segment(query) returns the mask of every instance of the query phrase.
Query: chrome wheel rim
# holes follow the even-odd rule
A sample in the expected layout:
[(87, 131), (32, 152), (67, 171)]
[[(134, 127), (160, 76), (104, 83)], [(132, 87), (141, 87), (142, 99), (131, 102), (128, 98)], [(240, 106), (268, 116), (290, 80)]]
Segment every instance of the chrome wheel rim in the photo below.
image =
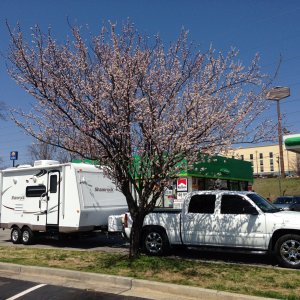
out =
[(14, 242), (18, 241), (19, 238), (19, 234), (17, 230), (15, 228), (12, 232), (12, 239)]
[(284, 242), (281, 246), (280, 250), (280, 254), (284, 261), (285, 261), (289, 264), (294, 266), (300, 264), (300, 242), (296, 240), (292, 240), (292, 239)]
[(22, 236), (23, 242), (27, 243), (29, 239), (29, 232), (28, 231), (24, 231)]
[(151, 253), (155, 254), (160, 252), (162, 248), (162, 244), (163, 244), (162, 238), (160, 234), (155, 232), (152, 232), (147, 235), (145, 243), (147, 250)]

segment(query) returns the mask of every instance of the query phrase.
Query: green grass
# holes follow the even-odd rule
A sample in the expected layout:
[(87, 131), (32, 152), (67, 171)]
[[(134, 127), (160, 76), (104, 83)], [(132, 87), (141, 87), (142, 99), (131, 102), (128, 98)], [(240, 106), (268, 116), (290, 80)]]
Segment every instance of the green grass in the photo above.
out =
[(156, 257), (142, 256), (138, 259), (134, 260), (129, 260), (127, 255), (116, 253), (111, 253), (96, 251), (83, 251), (29, 248), (23, 247), (0, 247), (0, 261), (5, 262), (36, 266), (59, 268), (89, 272), (132, 277), (142, 279), (193, 286), (237, 293), (275, 298), (300, 300), (300, 271), (269, 267), (269, 268), (251, 266), (204, 262), (170, 257)]
[(280, 195), (280, 190), (279, 186), (281, 185), (281, 195), (300, 195), (300, 178), (283, 178), (285, 179), (277, 178), (256, 178), (258, 179), (254, 179), (253, 190), (259, 194), (260, 194), (265, 197), (268, 197), (273, 200)]

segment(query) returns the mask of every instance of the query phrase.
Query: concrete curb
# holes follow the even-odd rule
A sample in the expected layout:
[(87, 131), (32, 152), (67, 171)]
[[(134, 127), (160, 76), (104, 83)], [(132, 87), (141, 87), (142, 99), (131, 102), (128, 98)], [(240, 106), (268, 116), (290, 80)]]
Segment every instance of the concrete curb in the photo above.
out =
[(266, 298), (223, 292), (201, 288), (150, 281), (117, 276), (91, 273), (43, 267), (26, 266), (7, 263), (0, 263), (0, 276), (32, 281), (42, 283), (53, 284), (84, 289), (92, 289), (98, 291), (117, 294), (127, 296), (136, 296), (151, 299), (186, 299), (225, 300), (266, 300), (271, 298)]

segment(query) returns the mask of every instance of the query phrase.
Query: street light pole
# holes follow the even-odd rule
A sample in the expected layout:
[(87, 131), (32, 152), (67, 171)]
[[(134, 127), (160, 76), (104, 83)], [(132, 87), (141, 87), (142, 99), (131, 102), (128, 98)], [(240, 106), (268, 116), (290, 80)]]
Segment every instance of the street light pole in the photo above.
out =
[(278, 126), (278, 133), (279, 151), (279, 155), (280, 169), (280, 173), (282, 178), (285, 178), (285, 170), (284, 166), (283, 149), (282, 132), (281, 125), (280, 108), (279, 100), (277, 100), (277, 108)]
[[(281, 190), (282, 192), (281, 185), (281, 181), (280, 177), (278, 177), (279, 189), (279, 195), (280, 197), (282, 195)], [(280, 168), (279, 167), (279, 157), (277, 157), (278, 168), (278, 172)]]
[(279, 152), (280, 172), (281, 177), (285, 179), (285, 175), (284, 160), (283, 155), (282, 134), (281, 124), (280, 105), (280, 100), (281, 100), (289, 96), (290, 96), (290, 89), (287, 87), (275, 87), (270, 90), (269, 91), (266, 96), (268, 100), (272, 100), (277, 101), (277, 108), (278, 128), (278, 134)]

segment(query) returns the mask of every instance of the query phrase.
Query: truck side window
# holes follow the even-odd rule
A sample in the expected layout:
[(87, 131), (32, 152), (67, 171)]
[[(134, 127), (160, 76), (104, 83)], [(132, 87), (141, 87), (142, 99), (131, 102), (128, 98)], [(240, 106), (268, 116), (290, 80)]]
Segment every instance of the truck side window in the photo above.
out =
[(26, 197), (39, 197), (46, 192), (46, 186), (44, 185), (39, 185), (35, 186), (27, 186), (26, 189)]
[(221, 201), (221, 214), (245, 214), (245, 208), (249, 208), (249, 206), (252, 206), (249, 202), (242, 197), (238, 195), (233, 195), (227, 194), (229, 195), (223, 195)]
[(57, 191), (57, 175), (51, 175), (50, 178), (50, 193), (56, 193)]
[(196, 195), (192, 196), (189, 204), (188, 213), (196, 213), (209, 214), (213, 214), (215, 209), (215, 204), (216, 196), (214, 195), (209, 195), (203, 194), (201, 195)]

